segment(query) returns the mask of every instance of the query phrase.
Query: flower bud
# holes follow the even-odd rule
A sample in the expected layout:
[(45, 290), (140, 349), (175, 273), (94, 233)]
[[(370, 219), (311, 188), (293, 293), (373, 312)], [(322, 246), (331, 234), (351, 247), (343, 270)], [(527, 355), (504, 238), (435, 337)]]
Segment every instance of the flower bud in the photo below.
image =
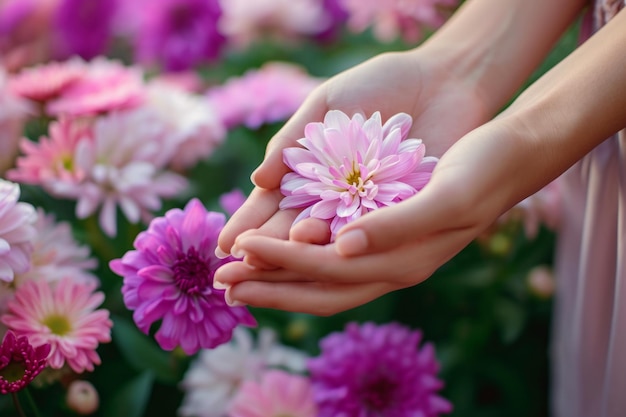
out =
[(66, 397), (67, 406), (72, 410), (81, 415), (88, 415), (93, 413), (99, 408), (99, 396), (95, 388), (89, 381), (77, 380), (71, 383), (68, 389)]
[(530, 292), (539, 298), (548, 299), (554, 294), (556, 284), (554, 278), (553, 274), (550, 268), (546, 266), (538, 266), (531, 269), (527, 277), (527, 281)]

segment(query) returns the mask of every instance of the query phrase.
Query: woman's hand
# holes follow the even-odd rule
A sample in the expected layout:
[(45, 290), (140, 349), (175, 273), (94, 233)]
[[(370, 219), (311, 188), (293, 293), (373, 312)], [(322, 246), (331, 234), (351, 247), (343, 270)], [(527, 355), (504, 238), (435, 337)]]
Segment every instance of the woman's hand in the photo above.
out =
[[(256, 186), (246, 202), (230, 220), (220, 235), (219, 244), (220, 252), (229, 254), (237, 236), (243, 233), (264, 235), (284, 239), (288, 238), (290, 228), (297, 213), (292, 210), (278, 211), (278, 203), (283, 197), (279, 189), (281, 179), (288, 170), (284, 164), (282, 152), (285, 147), (298, 146), (296, 141), (304, 135), (304, 128), (307, 123), (322, 121), (326, 112), (334, 108), (351, 115), (359, 111), (368, 117), (376, 111), (380, 111), (384, 121), (400, 111), (413, 115), (414, 121), (409, 137), (419, 138), (424, 141), (428, 155), (441, 156), (452, 143), (469, 131), (487, 120), (491, 115), (472, 85), (445, 71), (436, 58), (421, 50), (407, 52), (382, 54), (330, 79), (313, 92), (303, 105), (268, 144), (265, 159), (251, 177)], [(305, 240), (317, 240), (317, 236), (304, 236)]]
[[(365, 303), (388, 292), (420, 283), (461, 250), (514, 203), (541, 186), (545, 173), (527, 173), (527, 161), (532, 159), (536, 144), (506, 121), (494, 121), (471, 132), (450, 148), (438, 164), (428, 185), (416, 195), (396, 205), (371, 212), (341, 229), (334, 244), (324, 244), (326, 223), (313, 219), (302, 221), (293, 228), (290, 240), (250, 233), (237, 237), (234, 253), (243, 258), (243, 262), (232, 262), (218, 269), (215, 280), (227, 287), (227, 299), (253, 305), (323, 315), (333, 314)], [(250, 265), (274, 265), (275, 269), (258, 268)], [(510, 181), (509, 186), (503, 186), (503, 181)]]

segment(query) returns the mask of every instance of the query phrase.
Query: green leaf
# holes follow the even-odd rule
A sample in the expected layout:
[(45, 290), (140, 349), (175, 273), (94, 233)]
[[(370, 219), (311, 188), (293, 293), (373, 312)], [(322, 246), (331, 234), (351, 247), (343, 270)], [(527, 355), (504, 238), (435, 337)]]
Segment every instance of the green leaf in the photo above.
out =
[(154, 375), (150, 372), (144, 372), (133, 379), (122, 385), (110, 401), (108, 401), (104, 408), (104, 417), (141, 417), (144, 413), (148, 404), (154, 381)]
[(503, 343), (508, 344), (517, 340), (523, 331), (526, 321), (526, 313), (521, 305), (503, 298), (498, 300), (494, 306), (494, 312), (499, 324), (501, 332), (501, 336)]
[(172, 384), (176, 384), (180, 377), (180, 370), (174, 356), (160, 349), (152, 339), (140, 332), (134, 324), (127, 320), (119, 317), (113, 317), (114, 324), (113, 329), (113, 338), (128, 363), (134, 368), (139, 371), (151, 371), (156, 379), (163, 383)]

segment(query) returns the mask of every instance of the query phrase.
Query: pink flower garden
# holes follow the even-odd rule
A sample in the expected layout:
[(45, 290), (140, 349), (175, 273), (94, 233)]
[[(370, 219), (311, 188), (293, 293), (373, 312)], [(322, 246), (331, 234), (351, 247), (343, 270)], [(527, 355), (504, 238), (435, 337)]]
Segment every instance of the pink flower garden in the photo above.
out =
[[(350, 0), (0, 0), (0, 412), (0, 416), (52, 416), (319, 417), (479, 415), (483, 402), (493, 407), (499, 399), (488, 396), (494, 375), (459, 365), (462, 361), (481, 360), (480, 349), (493, 341), (486, 334), (496, 332), (502, 349), (509, 343), (524, 343), (523, 333), (534, 326), (531, 316), (543, 313), (550, 296), (536, 297), (526, 278), (532, 267), (541, 266), (549, 278), (550, 242), (558, 226), (559, 190), (557, 182), (516, 207), (443, 272), (441, 281), (467, 289), (468, 299), (457, 293), (462, 312), (456, 315), (437, 283), (399, 292), (337, 317), (322, 318), (227, 304), (223, 289), (213, 287), (214, 270), (233, 259), (215, 257), (218, 233), (252, 188), (248, 176), (262, 158), (266, 142), (325, 78), (376, 53), (413, 46), (441, 26), (459, 3), (455, 0), (354, 1)], [(437, 162), (419, 138), (408, 136), (413, 118), (403, 112), (383, 121), (380, 113), (363, 115), (329, 111), (324, 120), (305, 126), (298, 148), (285, 149), (284, 164), (292, 170), (283, 179), (281, 209), (301, 209), (297, 222), (309, 216), (327, 221), (334, 236), (342, 226), (374, 210), (399, 203), (419, 192), (428, 182)], [(485, 326), (481, 311), (469, 302), (477, 285), (490, 286), (492, 297), (483, 302), (501, 309)], [(521, 265), (516, 273), (505, 270), (510, 261)], [(502, 274), (512, 276), (510, 284), (502, 284)], [(506, 383), (498, 395), (510, 395)]]

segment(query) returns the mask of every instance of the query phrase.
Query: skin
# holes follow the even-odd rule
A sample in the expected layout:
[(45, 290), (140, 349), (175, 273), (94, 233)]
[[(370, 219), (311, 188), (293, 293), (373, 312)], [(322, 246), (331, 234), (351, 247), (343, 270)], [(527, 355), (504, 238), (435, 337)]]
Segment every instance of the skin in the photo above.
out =
[[(626, 41), (626, 13), (620, 12), (610, 23), (520, 95), (505, 111), (492, 118), (536, 67), (585, 4), (578, 0), (509, 0), (470, 0), (424, 45), (412, 51), (379, 56), (333, 78), (319, 88), (268, 145), (266, 158), (252, 176), (256, 187), (246, 203), (231, 219), (220, 236), (218, 254), (230, 253), (244, 260), (225, 265), (215, 273), (216, 284), (226, 288), (227, 301), (327, 316), (360, 305), (386, 293), (420, 283), (472, 241), (501, 214), (554, 179), (610, 135), (626, 126), (626, 59), (622, 46)], [(382, 111), (383, 119), (402, 110), (413, 115), (415, 120), (411, 137), (423, 137), (428, 153), (442, 156), (429, 183), (419, 194), (397, 205), (373, 212), (345, 226), (331, 245), (326, 224), (313, 218), (290, 228), (295, 212), (277, 210), (280, 179), (288, 169), (282, 164), (282, 149), (295, 144), (307, 122), (321, 120), (328, 109), (340, 109), (347, 113)]]

